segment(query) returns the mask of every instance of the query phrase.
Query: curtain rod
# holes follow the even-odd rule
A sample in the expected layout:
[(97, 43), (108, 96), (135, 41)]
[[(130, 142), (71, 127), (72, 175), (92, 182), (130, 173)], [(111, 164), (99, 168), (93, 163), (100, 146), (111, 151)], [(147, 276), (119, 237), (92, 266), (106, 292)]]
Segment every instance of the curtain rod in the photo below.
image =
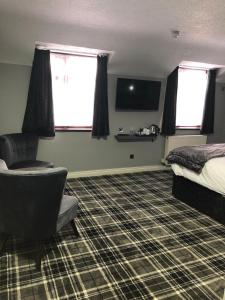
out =
[(66, 55), (83, 56), (90, 57), (105, 56), (109, 56), (109, 53), (98, 53), (82, 52), (78, 52), (70, 50), (57, 49), (45, 46), (40, 45), (36, 45), (35, 48), (42, 50), (48, 50), (53, 53), (66, 54)]
[(78, 56), (93, 57), (97, 57), (98, 54), (82, 53), (73, 52), (67, 51), (63, 51), (52, 49), (48, 49), (50, 52), (58, 54), (70, 55), (74, 56)]
[(179, 66), (179, 68), (184, 69), (201, 70), (204, 71), (208, 71), (211, 69), (202, 67), (196, 67), (188, 66), (180, 65), (182, 66)]

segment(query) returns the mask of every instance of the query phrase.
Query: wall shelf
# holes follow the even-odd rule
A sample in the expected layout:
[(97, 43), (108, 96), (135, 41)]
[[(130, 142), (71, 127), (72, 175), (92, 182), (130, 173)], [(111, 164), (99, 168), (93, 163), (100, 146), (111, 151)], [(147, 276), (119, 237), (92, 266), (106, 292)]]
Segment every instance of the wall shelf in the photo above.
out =
[(119, 142), (138, 142), (149, 141), (153, 142), (156, 139), (157, 135), (147, 135), (145, 136), (141, 135), (143, 136), (133, 135), (128, 135), (122, 134), (124, 135), (115, 135), (116, 140)]

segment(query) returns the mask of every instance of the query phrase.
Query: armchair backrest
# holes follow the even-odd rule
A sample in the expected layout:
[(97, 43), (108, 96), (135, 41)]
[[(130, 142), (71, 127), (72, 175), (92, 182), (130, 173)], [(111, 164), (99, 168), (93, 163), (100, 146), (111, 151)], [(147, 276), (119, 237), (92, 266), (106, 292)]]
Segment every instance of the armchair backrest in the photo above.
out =
[(39, 171), (26, 171), (0, 170), (0, 232), (19, 236), (25, 238), (38, 239), (42, 239), (50, 237), (57, 232), (56, 231), (57, 219), (63, 194), (67, 172), (66, 168), (55, 168)]
[(4, 160), (9, 168), (14, 164), (19, 162), (31, 160), (36, 160), (38, 145), (38, 140), (39, 140), (38, 136), (34, 135), (35, 134), (21, 133), (14, 133), (16, 134), (11, 134), (1, 135), (0, 138), (0, 159)]

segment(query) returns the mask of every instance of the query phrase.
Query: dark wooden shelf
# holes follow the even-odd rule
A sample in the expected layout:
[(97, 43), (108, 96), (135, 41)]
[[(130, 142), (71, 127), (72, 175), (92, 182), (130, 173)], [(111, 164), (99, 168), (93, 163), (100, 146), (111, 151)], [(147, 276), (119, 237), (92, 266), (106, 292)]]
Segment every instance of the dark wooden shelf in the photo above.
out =
[(152, 141), (152, 142), (156, 139), (157, 135), (148, 135), (144, 136), (132, 135), (115, 135), (116, 140), (120, 142), (135, 142)]

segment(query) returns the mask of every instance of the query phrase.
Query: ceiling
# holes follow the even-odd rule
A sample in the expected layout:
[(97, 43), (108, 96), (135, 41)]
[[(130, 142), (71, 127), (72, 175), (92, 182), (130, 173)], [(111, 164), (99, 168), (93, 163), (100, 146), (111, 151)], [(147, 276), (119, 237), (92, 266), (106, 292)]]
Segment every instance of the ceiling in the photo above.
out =
[[(34, 0), (0, 0), (0, 62), (6, 62), (16, 64), (31, 65), (35, 41), (46, 42), (114, 51), (109, 66), (109, 73), (138, 76), (145, 76), (159, 78), (165, 76), (182, 61), (194, 61), (220, 65), (225, 65), (225, 0), (219, 0)], [(181, 34), (177, 39), (171, 37), (171, 31), (175, 29), (179, 30)]]

